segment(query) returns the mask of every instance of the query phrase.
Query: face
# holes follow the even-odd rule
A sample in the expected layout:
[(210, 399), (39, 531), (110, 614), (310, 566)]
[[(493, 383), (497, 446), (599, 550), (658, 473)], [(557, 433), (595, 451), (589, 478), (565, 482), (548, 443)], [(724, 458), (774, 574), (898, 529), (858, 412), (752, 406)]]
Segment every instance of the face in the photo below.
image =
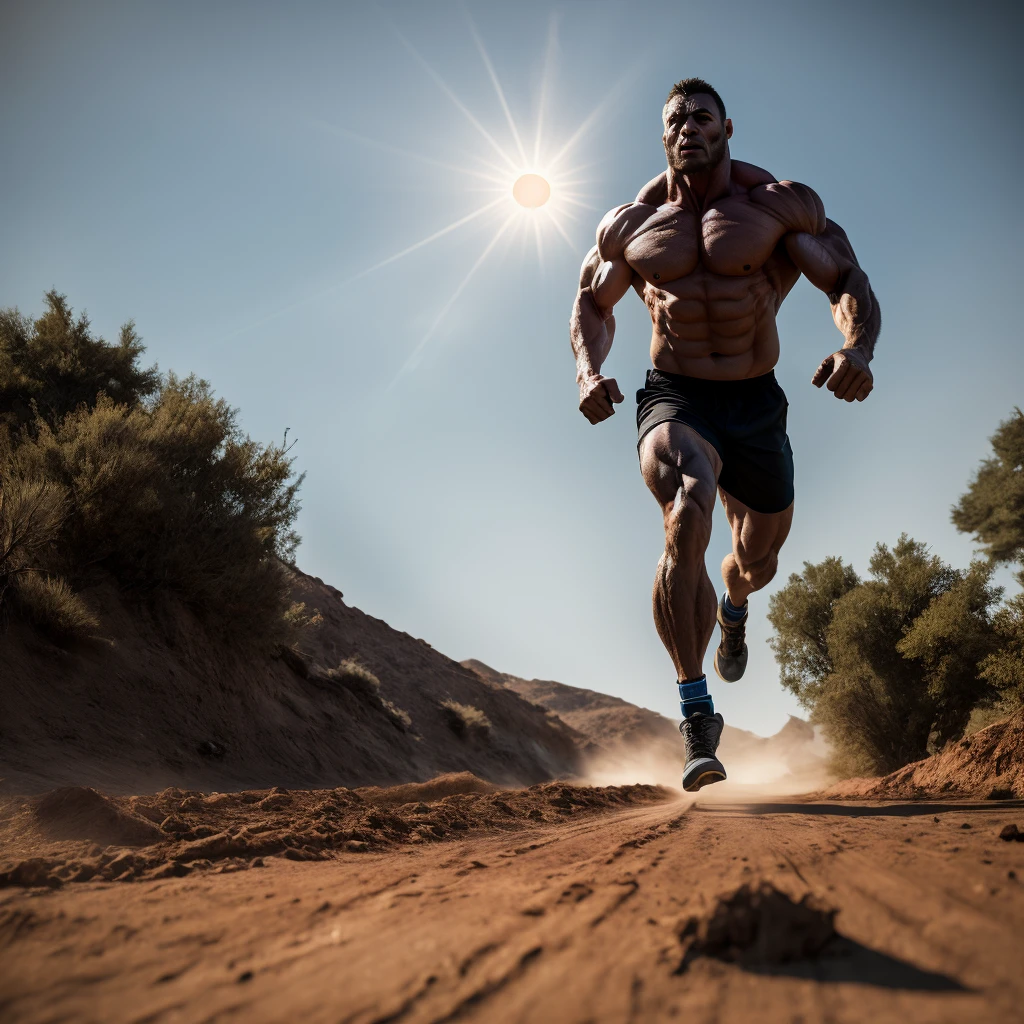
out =
[(707, 170), (717, 165), (727, 153), (727, 141), (732, 135), (732, 119), (722, 121), (717, 104), (712, 96), (698, 93), (688, 97), (675, 96), (663, 109), (664, 130), (663, 139), (668, 165), (679, 173), (692, 173)]

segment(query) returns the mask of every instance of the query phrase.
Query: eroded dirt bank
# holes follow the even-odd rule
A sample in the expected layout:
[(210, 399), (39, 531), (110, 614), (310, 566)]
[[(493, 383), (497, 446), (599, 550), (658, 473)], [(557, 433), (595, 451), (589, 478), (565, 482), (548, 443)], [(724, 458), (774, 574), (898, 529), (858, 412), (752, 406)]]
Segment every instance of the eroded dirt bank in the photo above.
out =
[[(434, 841), (392, 842), (380, 852), (333, 851), (330, 860), (303, 862), (268, 854), (259, 869), (218, 873), (213, 866), (179, 877), (0, 889), (0, 1015), (6, 1021), (297, 1021), (312, 1022), (571, 1021), (912, 1021), (1021, 1020), (1024, 1012), (1019, 939), (1024, 932), (1024, 843), (999, 839), (1003, 826), (1024, 821), (1020, 802), (883, 804), (803, 803), (717, 804), (709, 801), (554, 806), (550, 793), (539, 821), (523, 814), (514, 832), (484, 827)], [(776, 944), (787, 943), (799, 958), (779, 964), (744, 941), (753, 921), (748, 900), (716, 905), (715, 896), (744, 886), (767, 893)], [(825, 908), (803, 924), (789, 901)], [(741, 913), (722, 924), (722, 911), (742, 904)], [(506, 796), (484, 793), (477, 800), (487, 805)], [(436, 818), (439, 802), (420, 801)]]

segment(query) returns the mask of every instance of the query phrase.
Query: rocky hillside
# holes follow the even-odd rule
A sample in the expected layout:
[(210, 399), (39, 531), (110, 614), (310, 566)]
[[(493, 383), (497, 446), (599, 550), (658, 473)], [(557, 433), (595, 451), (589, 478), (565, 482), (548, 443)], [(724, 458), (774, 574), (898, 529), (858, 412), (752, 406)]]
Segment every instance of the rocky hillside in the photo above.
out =
[[(276, 786), (299, 787), (386, 785), (427, 780), (441, 773), (467, 771), (501, 785), (531, 784), (577, 773), (583, 739), (568, 726), (504, 686), (486, 680), (418, 640), (344, 603), (339, 591), (297, 571), (293, 599), (321, 612), (323, 624), (307, 631), (302, 657), (257, 658), (237, 653), (207, 632), (182, 604), (168, 597), (155, 604), (131, 605), (111, 585), (89, 593), (91, 607), (103, 610), (98, 638), (65, 651), (13, 617), (0, 635), (0, 779), (23, 793), (63, 785), (96, 786), (112, 793), (153, 791), (170, 785), (210, 791)], [(345, 661), (366, 671), (330, 672)]]

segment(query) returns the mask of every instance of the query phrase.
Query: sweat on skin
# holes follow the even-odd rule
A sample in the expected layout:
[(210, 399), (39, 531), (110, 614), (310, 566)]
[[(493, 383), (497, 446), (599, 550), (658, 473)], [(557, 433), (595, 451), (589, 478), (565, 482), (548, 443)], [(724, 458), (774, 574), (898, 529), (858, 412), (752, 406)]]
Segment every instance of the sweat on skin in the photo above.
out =
[[(730, 159), (729, 144), (734, 128), (717, 93), (704, 81), (688, 78), (673, 88), (663, 109), (663, 141), (668, 169), (643, 187), (635, 201), (609, 211), (597, 229), (597, 244), (585, 257), (569, 326), (583, 415), (594, 425), (608, 418), (624, 397), (615, 379), (600, 374), (614, 338), (614, 306), (632, 287), (648, 307), (652, 321), (651, 360), (659, 388), (680, 391), (741, 415), (748, 395), (776, 402), (781, 435), (785, 439), (785, 399), (772, 374), (779, 357), (778, 310), (801, 274), (827, 295), (844, 344), (821, 361), (810, 381), (848, 402), (863, 401), (873, 388), (870, 364), (881, 321), (877, 302), (843, 228), (827, 218), (820, 199), (807, 185), (778, 180), (760, 167)], [(703, 679), (703, 660), (715, 626), (718, 599), (704, 564), (717, 490), (730, 525), (733, 548), (721, 563), (726, 595), (736, 609), (771, 581), (792, 521), (792, 459), (788, 444), (789, 488), (786, 507), (771, 508), (785, 488), (769, 496), (763, 482), (781, 471), (748, 458), (746, 471), (705, 420), (681, 413), (672, 417), (655, 410), (653, 426), (642, 423), (639, 456), (643, 478), (662, 509), (666, 541), (653, 586), (655, 625), (682, 682)], [(724, 637), (718, 654), (725, 659), (738, 651)]]

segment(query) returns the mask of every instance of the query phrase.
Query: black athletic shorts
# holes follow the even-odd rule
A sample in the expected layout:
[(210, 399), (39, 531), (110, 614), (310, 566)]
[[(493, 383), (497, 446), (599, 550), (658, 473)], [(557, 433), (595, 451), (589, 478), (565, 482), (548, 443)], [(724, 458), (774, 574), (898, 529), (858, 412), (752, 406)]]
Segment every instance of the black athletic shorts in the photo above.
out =
[(731, 381), (705, 380), (651, 369), (647, 373), (645, 388), (637, 392), (638, 451), (644, 435), (663, 422), (678, 422), (691, 427), (714, 446), (723, 461), (719, 487), (755, 511), (773, 514), (785, 510), (794, 500), (794, 473), (792, 449), (786, 431), (788, 401), (773, 372), (753, 378)]

